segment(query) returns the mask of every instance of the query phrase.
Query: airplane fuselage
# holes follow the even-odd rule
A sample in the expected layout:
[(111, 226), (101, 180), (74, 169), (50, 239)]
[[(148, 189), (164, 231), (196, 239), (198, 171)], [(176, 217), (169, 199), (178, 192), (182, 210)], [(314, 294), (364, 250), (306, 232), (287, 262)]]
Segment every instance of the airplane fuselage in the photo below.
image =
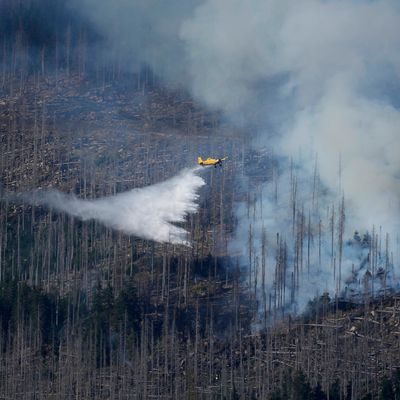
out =
[(222, 161), (223, 161), (228, 157), (220, 158), (208, 158), (205, 160), (204, 160), (200, 157), (198, 157), (198, 164), (204, 166), (214, 166), (216, 167), (218, 165), (222, 166)]

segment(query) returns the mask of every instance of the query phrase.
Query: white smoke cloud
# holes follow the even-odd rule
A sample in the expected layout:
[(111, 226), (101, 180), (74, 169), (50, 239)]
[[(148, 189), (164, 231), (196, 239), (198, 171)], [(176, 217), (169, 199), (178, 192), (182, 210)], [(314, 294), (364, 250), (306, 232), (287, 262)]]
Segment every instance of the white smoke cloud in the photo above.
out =
[[(288, 74), (285, 94), (295, 95), (308, 104), (326, 89), (326, 85), (338, 76), (349, 77), (356, 83), (361, 79), (388, 75), (390, 66), (394, 68), (393, 74), (399, 74), (399, 7), (392, 1), (366, 1), (352, 2), (309, 0), (300, 2), (271, 0), (264, 1), (254, 0), (249, 3), (225, 0), (207, 0), (195, 10), (193, 17), (183, 22), (180, 37), (186, 42), (187, 58), (192, 74), (195, 93), (216, 104), (230, 108), (250, 101), (254, 93), (254, 87), (260, 80), (282, 74)], [(229, 98), (228, 93), (237, 95)]]
[[(264, 125), (275, 129), (264, 128), (254, 144), (270, 145), (281, 156), (292, 158), (297, 162), (296, 181), (296, 210), (294, 214), (291, 200), (293, 185), (286, 170), (278, 180), (279, 195), (275, 196), (274, 184), (264, 184), (255, 219), (250, 216), (243, 205), (238, 207), (238, 227), (236, 240), (230, 245), (236, 250), (241, 249), (255, 285), (260, 287), (262, 279), (261, 262), (262, 237), (265, 231), (268, 237), (264, 287), (274, 309), (292, 308), (301, 312), (309, 300), (325, 291), (331, 294), (340, 293), (346, 288), (362, 293), (365, 271), (376, 273), (380, 266), (389, 283), (389, 255), (382, 250), (374, 263), (367, 255), (374, 244), (345, 243), (355, 230), (378, 232), (381, 225), (384, 232), (390, 232), (391, 245), (397, 240), (400, 223), (400, 117), (398, 87), (400, 68), (400, 6), (394, 1), (332, 1), (309, 0), (300, 2), (274, 0), (245, 2), (226, 0), (206, 0), (181, 27), (181, 38), (186, 42), (187, 58), (193, 81), (193, 92), (209, 105), (223, 109), (232, 114), (245, 113), (248, 118), (253, 116), (249, 110), (256, 110), (255, 115), (264, 115)], [(343, 194), (346, 200), (346, 217), (343, 244), (339, 238), (339, 210)], [(313, 177), (316, 157), (321, 184), (317, 208), (313, 201)], [(286, 244), (285, 263), (278, 261), (280, 248), (275, 239), (276, 232)], [(298, 229), (305, 229), (304, 242), (299, 242)], [(377, 290), (380, 278), (374, 277)], [(336, 208), (331, 224), (332, 207)], [(252, 244), (249, 251), (250, 231)]]
[(184, 229), (172, 224), (184, 222), (187, 214), (196, 212), (198, 207), (196, 203), (198, 197), (197, 190), (205, 184), (204, 180), (195, 174), (197, 169), (185, 169), (175, 176), (165, 181), (146, 187), (135, 189), (112, 196), (93, 200), (82, 200), (73, 195), (65, 194), (56, 190), (41, 191), (33, 193), (7, 196), (11, 199), (21, 199), (31, 204), (43, 205), (84, 220), (94, 219), (111, 228), (146, 239), (177, 244), (189, 245), (188, 232)]
[[(282, 117), (277, 128), (280, 134), (273, 143), (279, 154), (291, 157), (301, 150), (303, 154), (302, 164), (305, 170), (313, 171), (314, 157), (318, 153), (320, 173), (324, 184), (334, 191), (338, 189), (338, 164), (340, 158), (342, 166), (341, 186), (353, 214), (355, 227), (370, 229), (372, 225), (383, 225), (392, 232), (398, 230), (400, 203), (399, 165), (400, 145), (399, 134), (400, 110), (394, 106), (398, 97), (387, 83), (398, 81), (400, 70), (400, 7), (394, 1), (365, 1), (353, 2), (309, 0), (301, 2), (269, 0), (246, 3), (228, 0), (208, 0), (196, 9), (192, 18), (182, 24), (181, 37), (187, 44), (188, 62), (193, 80), (193, 90), (195, 94), (213, 106), (237, 113), (249, 104), (253, 107), (264, 107), (265, 103), (256, 88), (263, 81), (270, 82), (284, 76), (282, 83), (268, 89), (279, 92), (274, 97), (276, 107), (288, 104), (288, 114)], [(271, 132), (264, 132), (265, 143), (271, 144)], [(263, 112), (274, 114), (274, 104)], [(389, 88), (382, 92), (384, 83)], [(275, 118), (267, 115), (266, 120)]]
[[(349, 225), (353, 229), (357, 227), (371, 230), (372, 226), (383, 226), (388, 232), (397, 233), (399, 228), (400, 193), (399, 170), (399, 140), (400, 112), (391, 105), (358, 97), (347, 91), (331, 90), (319, 103), (317, 109), (299, 112), (293, 129), (281, 139), (282, 153), (293, 154), (300, 148), (305, 149), (303, 157), (312, 160), (314, 151), (319, 154), (319, 172), (324, 184), (336, 192), (340, 189), (344, 194), (351, 211)], [(312, 162), (304, 162), (303, 165), (311, 172)], [(341, 165), (341, 176), (339, 179), (339, 157)]]
[[(306, 216), (309, 210), (313, 220), (313, 241), (320, 218), (324, 220), (325, 239), (321, 245), (321, 263), (310, 260), (311, 276), (307, 270), (296, 290), (302, 304), (324, 288), (332, 292), (338, 288), (338, 282), (331, 269), (333, 261), (338, 255), (337, 221), (334, 228), (334, 252), (329, 247), (329, 217), (322, 214), (333, 205), (337, 208), (343, 194), (346, 200), (346, 216), (347, 238), (356, 229), (371, 232), (373, 225), (391, 233), (391, 244), (398, 240), (400, 216), (400, 139), (399, 81), (400, 71), (400, 4), (394, 0), (305, 0), (300, 2), (291, 0), (205, 0), (201, 2), (185, 2), (185, 7), (166, 10), (167, 4), (151, 0), (144, 8), (141, 1), (127, 3), (122, 0), (111, 3), (104, 0), (96, 1), (96, 7), (90, 7), (94, 0), (84, 0), (85, 10), (114, 46), (128, 45), (138, 60), (149, 63), (156, 72), (186, 84), (195, 96), (211, 107), (224, 110), (234, 121), (243, 120), (250, 125), (257, 119), (259, 130), (254, 146), (261, 144), (271, 146), (279, 156), (300, 160), (299, 178), (298, 205), (303, 208)], [(289, 227), (292, 216), (284, 194), (279, 196), (280, 206), (275, 204), (274, 189), (267, 185), (263, 188), (263, 203), (257, 221), (249, 221), (248, 213), (238, 206), (239, 224), (236, 246), (247, 247), (249, 222), (253, 223), (255, 247), (259, 246), (263, 228), (273, 236), (277, 231), (290, 243), (296, 240)], [(352, 275), (353, 263), (362, 259), (349, 247), (342, 260), (343, 282)], [(318, 174), (321, 182), (318, 213), (311, 199), (313, 175), (316, 156), (318, 160)], [(278, 183), (280, 190), (290, 196), (289, 175), (285, 172)], [(269, 286), (274, 291), (274, 260), (270, 258)], [(151, 34), (147, 36), (137, 20), (146, 21), (151, 27)], [(295, 250), (288, 248), (288, 257), (293, 260)], [(294, 270), (288, 270), (288, 290), (291, 274)]]
[(102, 55), (107, 60), (120, 63), (120, 67), (132, 71), (138, 71), (143, 64), (150, 65), (157, 74), (163, 78), (175, 79), (180, 82), (186, 78), (186, 66), (182, 59), (184, 55), (182, 42), (178, 37), (182, 21), (189, 17), (193, 9), (199, 4), (201, 0), (187, 0), (183, 2), (176, 0), (165, 1), (161, 0), (135, 0), (131, 1), (123, 0), (71, 0), (69, 6), (85, 16), (104, 40), (103, 47), (100, 46), (97, 50), (103, 50)]
[[(359, 300), (364, 292), (364, 276), (368, 270), (374, 277), (374, 286), (375, 294), (383, 292), (385, 280), (387, 287), (399, 287), (393, 279), (393, 261), (387, 251), (385, 235), (380, 236), (376, 229), (372, 238), (360, 233), (359, 241), (347, 236), (340, 236), (342, 214), (344, 205), (342, 201), (335, 201), (332, 194), (320, 190), (316, 181), (314, 197), (314, 183), (301, 167), (291, 169), (288, 164), (283, 173), (275, 180), (264, 184), (249, 212), (245, 204), (240, 204), (237, 209), (237, 215), (239, 222), (235, 239), (230, 242), (231, 252), (242, 254), (241, 263), (249, 268), (251, 286), (257, 288), (261, 312), (264, 306), (263, 290), (267, 300), (268, 318), (274, 318), (283, 312), (303, 312), (310, 300), (325, 293), (343, 295)], [(375, 247), (375, 256), (369, 255), (372, 246), (379, 242), (381, 243), (380, 251)]]

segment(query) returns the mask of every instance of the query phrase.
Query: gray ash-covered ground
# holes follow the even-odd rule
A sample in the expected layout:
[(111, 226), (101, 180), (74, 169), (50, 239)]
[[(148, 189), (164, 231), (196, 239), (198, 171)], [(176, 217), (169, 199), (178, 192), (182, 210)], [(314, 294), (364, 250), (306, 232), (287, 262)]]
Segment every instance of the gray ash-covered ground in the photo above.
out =
[(314, 302), (306, 316), (298, 318), (283, 315), (267, 326), (261, 325), (257, 297), (248, 286), (246, 272), (239, 269), (236, 255), (228, 254), (228, 245), (237, 224), (234, 212), (236, 201), (248, 201), (248, 190), (271, 178), (278, 165), (270, 149), (249, 150), (246, 132), (234, 130), (219, 113), (211, 113), (180, 90), (158, 86), (144, 88), (133, 81), (97, 82), (72, 76), (29, 78), (20, 90), (4, 88), (0, 102), (1, 151), (0, 178), (7, 192), (53, 187), (86, 198), (95, 198), (162, 181), (196, 162), (197, 156), (229, 156), (223, 167), (203, 171), (207, 184), (200, 193), (200, 210), (184, 224), (194, 242), (191, 248), (155, 243), (115, 232), (92, 221), (84, 222), (46, 208), (0, 203), (0, 290), (1, 334), (0, 390), (6, 398), (22, 398), (37, 392), (43, 398), (251, 398), (288, 398), (297, 392), (290, 382), (298, 382), (311, 393), (319, 383), (323, 392), (353, 393), (352, 398), (379, 393), (382, 379), (386, 375), (395, 389), (399, 362), (398, 339), (398, 299), (386, 293), (382, 300), (373, 302), (368, 294), (357, 304), (322, 297)]

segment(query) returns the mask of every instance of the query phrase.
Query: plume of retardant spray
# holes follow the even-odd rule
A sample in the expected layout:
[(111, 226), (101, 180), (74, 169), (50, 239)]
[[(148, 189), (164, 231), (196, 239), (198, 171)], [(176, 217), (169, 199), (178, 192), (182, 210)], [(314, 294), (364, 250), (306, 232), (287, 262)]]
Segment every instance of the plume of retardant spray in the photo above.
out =
[(177, 244), (189, 245), (187, 230), (172, 224), (178, 222), (183, 222), (187, 214), (196, 212), (198, 206), (195, 202), (198, 198), (197, 190), (205, 184), (204, 180), (195, 174), (196, 168), (191, 169), (185, 169), (175, 176), (165, 181), (149, 186), (135, 189), (112, 196), (91, 200), (82, 200), (73, 195), (66, 194), (56, 190), (46, 190), (6, 196), (10, 200), (21, 200), (30, 204), (46, 206), (84, 220), (94, 219), (111, 228), (146, 239)]

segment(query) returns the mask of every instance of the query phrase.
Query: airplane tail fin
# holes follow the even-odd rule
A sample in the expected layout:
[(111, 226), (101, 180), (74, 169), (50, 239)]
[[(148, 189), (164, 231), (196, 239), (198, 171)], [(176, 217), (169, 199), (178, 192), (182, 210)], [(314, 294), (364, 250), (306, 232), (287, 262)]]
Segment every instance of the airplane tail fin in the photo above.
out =
[(199, 156), (198, 159), (198, 164), (202, 164), (203, 162), (202, 158)]

